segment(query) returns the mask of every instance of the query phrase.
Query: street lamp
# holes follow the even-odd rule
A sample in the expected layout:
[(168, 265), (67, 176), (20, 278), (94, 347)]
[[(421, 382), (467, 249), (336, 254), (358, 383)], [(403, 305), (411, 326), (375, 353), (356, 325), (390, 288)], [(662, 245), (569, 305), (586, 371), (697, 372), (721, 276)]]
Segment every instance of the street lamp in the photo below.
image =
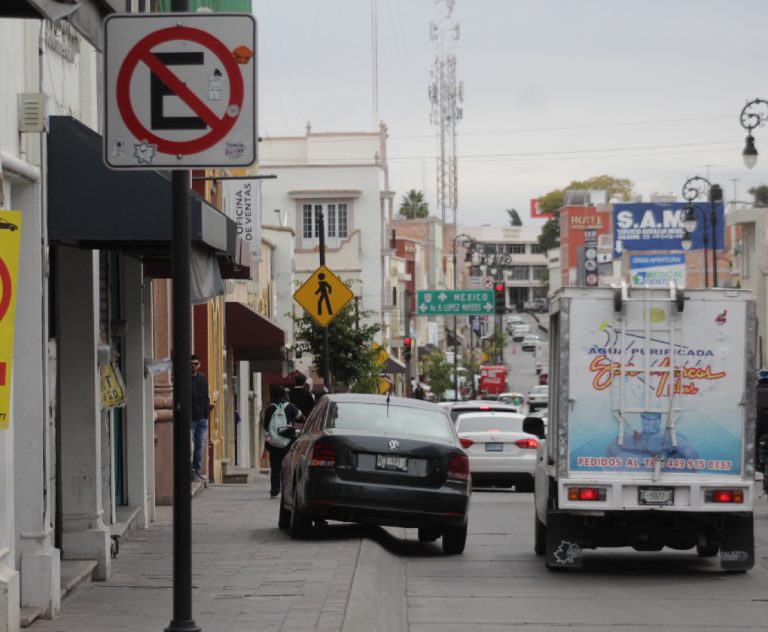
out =
[[(471, 257), (475, 252), (482, 248), (475, 239), (465, 234), (458, 234), (453, 240), (453, 290), (457, 289), (458, 278), (457, 269), (457, 244), (460, 244), (467, 249), (467, 256)], [(453, 316), (453, 331), (454, 371), (454, 400), (458, 400), (458, 344), (457, 315)]]
[(768, 120), (768, 101), (761, 99), (755, 99), (746, 103), (742, 110), (740, 116), (741, 125), (748, 130), (745, 146), (742, 155), (744, 163), (747, 168), (752, 169), (757, 163), (758, 154), (755, 144), (755, 140), (752, 134), (752, 130), (759, 126), (763, 126)]
[[(718, 283), (717, 272), (717, 235), (716, 231), (717, 221), (716, 205), (723, 200), (723, 192), (721, 187), (700, 176), (694, 176), (685, 181), (682, 190), (682, 196), (688, 203), (682, 218), (684, 230), (681, 246), (688, 251), (692, 246), (692, 233), (697, 226), (696, 211), (700, 212), (702, 219), (702, 231), (704, 250), (705, 287), (709, 287), (708, 256), (709, 235), (711, 234), (712, 254), (712, 271), (713, 287), (717, 287)], [(694, 200), (702, 196), (708, 197), (709, 203), (709, 213), (703, 208), (697, 204), (693, 204)]]

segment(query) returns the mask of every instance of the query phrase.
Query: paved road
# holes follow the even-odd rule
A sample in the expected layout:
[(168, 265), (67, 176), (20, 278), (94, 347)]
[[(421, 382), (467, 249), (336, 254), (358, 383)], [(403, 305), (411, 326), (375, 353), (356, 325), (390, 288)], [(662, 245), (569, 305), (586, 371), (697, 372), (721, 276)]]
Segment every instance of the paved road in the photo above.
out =
[(694, 552), (637, 553), (628, 548), (585, 551), (584, 569), (565, 572), (547, 572), (541, 559), (533, 554), (533, 516), (532, 495), (503, 491), (476, 491), (473, 496), (468, 546), (463, 556), (443, 557), (437, 545), (417, 545), (411, 541), (387, 546), (391, 553), (403, 559), (406, 566), (406, 589), (409, 632), (497, 632), (514, 629), (536, 632), (567, 630), (571, 632), (634, 631), (714, 632), (768, 630), (768, 500), (759, 498), (756, 528), (758, 565), (747, 574), (728, 574), (720, 571), (718, 563), (696, 557)]

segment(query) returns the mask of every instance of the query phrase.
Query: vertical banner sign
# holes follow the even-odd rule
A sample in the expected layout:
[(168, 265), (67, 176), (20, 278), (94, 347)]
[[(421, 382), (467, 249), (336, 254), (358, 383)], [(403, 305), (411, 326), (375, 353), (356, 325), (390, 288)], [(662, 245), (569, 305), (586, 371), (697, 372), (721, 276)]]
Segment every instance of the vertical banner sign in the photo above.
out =
[(12, 211), (0, 210), (0, 430), (9, 429), (10, 419), (11, 388), (14, 330), (15, 295), (17, 290), (18, 264), (20, 249), (22, 213), (18, 211)]
[(584, 279), (586, 287), (597, 287), (598, 283), (597, 248), (597, 229), (588, 229), (584, 231)]
[(224, 206), (224, 212), (237, 224), (237, 234), (248, 244), (251, 256), (256, 261), (261, 261), (261, 196), (260, 192), (261, 184), (261, 179), (250, 179), (248, 180), (229, 180), (223, 182)]

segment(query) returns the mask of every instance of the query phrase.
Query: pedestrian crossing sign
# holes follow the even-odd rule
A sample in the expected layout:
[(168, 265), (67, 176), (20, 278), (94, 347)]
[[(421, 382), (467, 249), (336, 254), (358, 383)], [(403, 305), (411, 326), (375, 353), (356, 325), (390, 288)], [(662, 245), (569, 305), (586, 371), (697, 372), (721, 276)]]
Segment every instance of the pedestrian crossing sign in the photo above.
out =
[(320, 326), (325, 327), (330, 323), (353, 297), (352, 291), (329, 269), (322, 264), (299, 288), (294, 294), (294, 298), (315, 320)]

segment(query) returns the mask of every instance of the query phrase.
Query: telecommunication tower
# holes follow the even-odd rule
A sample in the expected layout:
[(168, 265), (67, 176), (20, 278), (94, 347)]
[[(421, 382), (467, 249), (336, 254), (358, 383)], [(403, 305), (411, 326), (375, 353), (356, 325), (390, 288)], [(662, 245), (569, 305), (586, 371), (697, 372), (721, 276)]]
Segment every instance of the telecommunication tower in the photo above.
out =
[(437, 14), (434, 22), (430, 23), (430, 36), (435, 45), (435, 60), (431, 73), (431, 81), (428, 92), (431, 105), (430, 123), (436, 126), (439, 146), (439, 156), (437, 162), (437, 204), (441, 212), (441, 219), (445, 223), (450, 212), (450, 220), (456, 226), (457, 196), (456, 124), (462, 117), (463, 83), (456, 80), (456, 43), (459, 38), (459, 25), (454, 16), (455, 0), (435, 0)]

